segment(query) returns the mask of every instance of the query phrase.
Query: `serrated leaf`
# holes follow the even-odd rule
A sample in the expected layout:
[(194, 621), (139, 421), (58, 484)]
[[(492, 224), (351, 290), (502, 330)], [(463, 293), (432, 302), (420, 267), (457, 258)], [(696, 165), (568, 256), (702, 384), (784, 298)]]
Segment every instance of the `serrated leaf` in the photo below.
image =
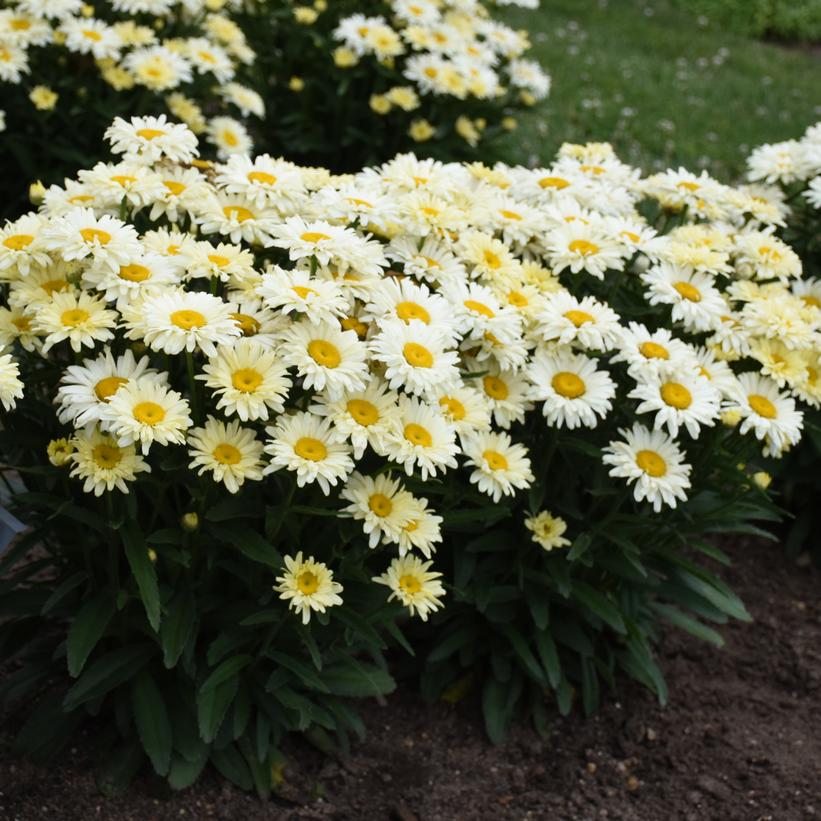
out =
[(121, 529), (123, 543), (127, 559), (138, 588), (146, 613), (150, 625), (155, 632), (159, 629), (161, 617), (160, 600), (156, 571), (149, 557), (147, 546), (142, 535), (134, 522), (128, 521)]
[(160, 639), (163, 652), (163, 659), (165, 667), (170, 669), (175, 666), (186, 645), (193, 633), (197, 615), (193, 594), (186, 590), (179, 593), (172, 599), (168, 606), (167, 612), (160, 629)]
[(167, 708), (159, 689), (151, 675), (147, 671), (143, 671), (135, 678), (132, 688), (132, 705), (135, 723), (141, 743), (155, 770), (160, 775), (166, 775), (169, 770), (172, 747), (172, 732)]
[(105, 591), (88, 601), (80, 608), (69, 629), (66, 646), (68, 670), (73, 679), (79, 676), (90, 654), (103, 635), (115, 611), (115, 602), (109, 591)]

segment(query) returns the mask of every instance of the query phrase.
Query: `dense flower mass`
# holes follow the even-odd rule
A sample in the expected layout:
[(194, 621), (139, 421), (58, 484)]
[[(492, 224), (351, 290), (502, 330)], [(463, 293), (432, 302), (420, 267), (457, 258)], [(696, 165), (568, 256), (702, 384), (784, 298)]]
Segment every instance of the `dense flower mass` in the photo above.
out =
[[(157, 121), (149, 138), (144, 120), (114, 122), (107, 135), (121, 158), (47, 191), (41, 208), (0, 229), (2, 288), (0, 400), (10, 410), (25, 392), (43, 390), (38, 375), (46, 365), (60, 369), (53, 398), (66, 435), (47, 454), (53, 464), (65, 464), (88, 493), (121, 492), (154, 476), (162, 451), (179, 448), (197, 475), (236, 494), (249, 484), (288, 474), (298, 488), (318, 488), (315, 502), (331, 515), (353, 519), (370, 547), (391, 546), (398, 556), (377, 582), (422, 618), (439, 607), (444, 589), (429, 562), (443, 536), (435, 499), (440, 479), (497, 503), (525, 492), (547, 468), (541, 445), (604, 467), (608, 482), (658, 511), (687, 501), (698, 479), (691, 454), (710, 452), (704, 440), (716, 426), (731, 436), (754, 436), (765, 454), (776, 457), (800, 441), (803, 403), (820, 404), (821, 303), (788, 246), (773, 234), (788, 212), (779, 190), (760, 185), (734, 189), (678, 169), (644, 179), (603, 144), (565, 145), (550, 168), (446, 164), (405, 154), (354, 175), (337, 176), (265, 156), (195, 164), (196, 139), (185, 127)], [(276, 587), (305, 620), (342, 600), (330, 569), (298, 554)], [(565, 546), (585, 524), (534, 507), (522, 509), (522, 524), (545, 550)], [(638, 208), (641, 201), (658, 202), (675, 227), (662, 235)], [(129, 192), (113, 195), (107, 181), (127, 175)]]

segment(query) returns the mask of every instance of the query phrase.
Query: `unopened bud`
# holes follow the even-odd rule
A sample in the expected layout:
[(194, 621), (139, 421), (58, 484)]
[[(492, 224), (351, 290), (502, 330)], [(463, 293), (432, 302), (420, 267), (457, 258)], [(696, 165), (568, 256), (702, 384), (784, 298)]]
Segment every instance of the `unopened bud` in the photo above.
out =
[(181, 527), (188, 532), (193, 532), (197, 530), (199, 526), (199, 518), (196, 512), (187, 512), (181, 518)]

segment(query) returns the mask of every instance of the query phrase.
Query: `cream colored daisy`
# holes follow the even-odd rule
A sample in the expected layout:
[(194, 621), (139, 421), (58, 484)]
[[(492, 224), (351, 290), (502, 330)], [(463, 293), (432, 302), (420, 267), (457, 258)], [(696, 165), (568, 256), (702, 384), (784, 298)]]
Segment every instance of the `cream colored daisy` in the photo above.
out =
[(151, 468), (137, 452), (132, 444), (123, 445), (112, 436), (90, 427), (77, 432), (72, 440), (73, 450), (70, 455), (72, 465), (70, 476), (84, 480), (83, 491), (98, 496), (116, 489), (124, 493), (130, 492), (127, 483), (134, 481), (139, 473), (150, 472)]
[(255, 291), (267, 306), (288, 315), (294, 313), (303, 314), (308, 321), (315, 324), (324, 323), (332, 323), (346, 315), (350, 308), (348, 300), (340, 287), (336, 282), (311, 276), (310, 272), (304, 269), (285, 270), (274, 265), (266, 271)]
[(113, 338), (113, 332), (117, 319), (117, 312), (107, 309), (103, 299), (84, 292), (54, 292), (50, 300), (39, 308), (32, 321), (32, 331), (45, 337), (42, 350), (44, 354), (61, 341), (68, 340), (73, 351), (80, 352), (84, 346), (93, 348), (97, 342), (105, 342)]
[(369, 547), (374, 548), (380, 543), (399, 543), (402, 530), (411, 522), (415, 509), (413, 496), (403, 488), (399, 481), (384, 474), (379, 474), (373, 477), (353, 472), (340, 492), (340, 498), (351, 503), (346, 507), (342, 508), (341, 513), (349, 515), (361, 522), (365, 533), (369, 538)]
[(191, 429), (188, 434), (189, 456), (193, 457), (188, 467), (193, 469), (198, 468), (198, 476), (207, 471), (211, 473), (215, 482), (221, 482), (231, 494), (237, 493), (246, 480), (258, 481), (263, 478), (262, 462), (263, 444), (256, 438), (253, 430), (241, 427), (236, 420), (227, 424), (209, 415), (204, 426)]
[(562, 535), (567, 531), (567, 525), (564, 519), (553, 514), (546, 509), (539, 513), (524, 520), (525, 527), (530, 531), (532, 540), (546, 551), (564, 547), (570, 545), (570, 541)]
[(424, 498), (413, 497), (412, 502), (409, 503), (411, 517), (409, 522), (403, 526), (399, 534), (399, 555), (404, 556), (413, 549), (418, 549), (427, 559), (435, 552), (437, 543), (442, 541), (441, 527), (443, 519), (428, 508), (428, 501)]
[(24, 393), (24, 384), (19, 378), (20, 371), (18, 364), (10, 354), (2, 354), (0, 357), (0, 403), (6, 411), (13, 409), (16, 405), (16, 400), (22, 398)]
[(303, 624), (308, 625), (312, 612), (325, 613), (327, 608), (344, 603), (339, 594), (343, 591), (343, 586), (333, 580), (333, 574), (326, 565), (310, 557), (304, 558), (300, 550), (295, 557), (284, 556), (285, 567), (281, 576), (275, 580), (279, 583), (272, 588), (280, 594), (280, 598), (288, 602), (288, 607), (301, 615)]
[(391, 591), (388, 601), (396, 599), (409, 610), (411, 616), (418, 615), (423, 621), (427, 621), (429, 615), (442, 607), (441, 598), (446, 594), (440, 579), (442, 574), (428, 569), (434, 564), (430, 561), (423, 561), (415, 555), (409, 554), (393, 560), (385, 573), (373, 578), (374, 582), (387, 586)]
[(474, 434), (463, 438), (462, 445), (463, 454), (467, 457), (467, 465), (475, 467), (470, 477), (471, 483), (476, 484), (480, 492), (490, 495), (494, 502), (499, 502), (503, 495), (512, 496), (518, 490), (530, 487), (534, 479), (527, 450), (524, 445), (512, 442), (508, 434), (489, 431)]

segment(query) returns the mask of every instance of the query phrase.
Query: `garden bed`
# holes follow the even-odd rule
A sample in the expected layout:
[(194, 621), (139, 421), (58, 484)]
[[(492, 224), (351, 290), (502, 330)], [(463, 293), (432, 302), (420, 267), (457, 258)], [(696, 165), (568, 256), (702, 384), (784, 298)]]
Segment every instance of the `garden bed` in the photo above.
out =
[(389, 819), (431, 821), (438, 819), (662, 819), (807, 819), (821, 816), (821, 738), (816, 731), (821, 721), (821, 577), (816, 569), (786, 564), (778, 544), (751, 542), (729, 546), (736, 563), (727, 575), (755, 618), (752, 626), (733, 622), (724, 629), (727, 645), (721, 651), (675, 631), (667, 634), (661, 649), (661, 664), (670, 685), (670, 707), (662, 708), (644, 691), (629, 684), (589, 721), (576, 712), (568, 719), (556, 719), (552, 736), (544, 742), (531, 730), (518, 726), (504, 745), (494, 748), (485, 741), (477, 707), (469, 696), (456, 707), (443, 703), (428, 708), (402, 689), (383, 706), (373, 703), (365, 712), (370, 734), (345, 761), (327, 761), (302, 742), (290, 747), (280, 795), (263, 804), (212, 775), (184, 794), (167, 796), (165, 786), (141, 778), (126, 795), (104, 799), (97, 790), (81, 737), (57, 767), (40, 770), (8, 756), (8, 736), (0, 736), (0, 818), (21, 821), (91, 819), (164, 821), (168, 819)]

